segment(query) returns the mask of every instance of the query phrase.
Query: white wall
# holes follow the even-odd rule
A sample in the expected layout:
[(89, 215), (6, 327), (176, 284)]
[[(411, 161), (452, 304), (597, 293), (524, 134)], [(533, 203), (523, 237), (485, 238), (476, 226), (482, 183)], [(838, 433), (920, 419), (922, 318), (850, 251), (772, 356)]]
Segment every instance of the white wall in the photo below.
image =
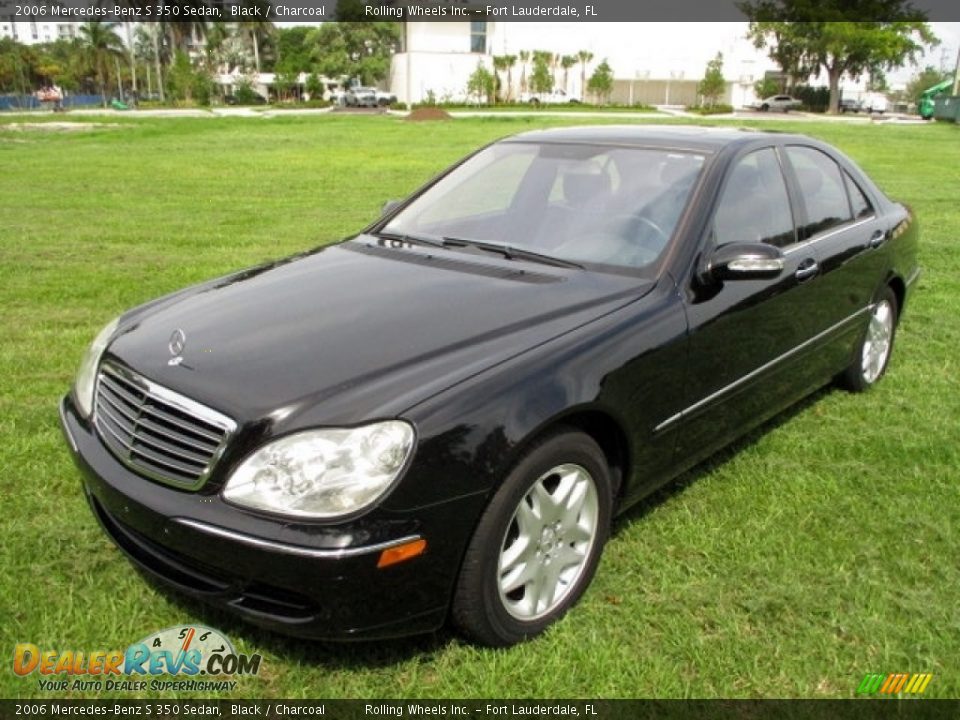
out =
[[(724, 75), (732, 85), (732, 99), (735, 107), (753, 101), (752, 84), (775, 66), (762, 51), (757, 51), (745, 37), (747, 23), (582, 23), (490, 22), (488, 26), (488, 47), (493, 55), (516, 55), (522, 50), (546, 50), (563, 55), (574, 55), (580, 50), (592, 51), (594, 58), (587, 68), (587, 79), (599, 62), (607, 58), (617, 79), (674, 80), (699, 80), (704, 74), (706, 64), (718, 51), (724, 54)], [(421, 102), (431, 88), (439, 100), (444, 93), (455, 94), (462, 93), (478, 59), (484, 56), (486, 67), (492, 67), (492, 57), (470, 54), (470, 22), (410, 22), (408, 26), (412, 80), (410, 88), (413, 102)], [(406, 101), (407, 56), (404, 52), (394, 58), (389, 87), (402, 102)], [(584, 97), (579, 63), (569, 71), (567, 88), (573, 97)], [(512, 70), (515, 98), (519, 93), (520, 61)], [(558, 85), (563, 86), (563, 70), (557, 70)]]
[[(410, 94), (410, 102), (417, 103), (425, 101), (431, 90), (438, 102), (450, 101), (461, 102), (466, 100), (468, 79), (476, 69), (479, 61), (492, 72), (492, 63), (490, 56), (468, 53), (412, 52), (396, 54), (393, 58), (389, 83), (390, 92), (397, 96), (399, 102), (404, 103), (408, 102), (408, 89)], [(406, 77), (409, 67), (411, 82), (408, 88)]]

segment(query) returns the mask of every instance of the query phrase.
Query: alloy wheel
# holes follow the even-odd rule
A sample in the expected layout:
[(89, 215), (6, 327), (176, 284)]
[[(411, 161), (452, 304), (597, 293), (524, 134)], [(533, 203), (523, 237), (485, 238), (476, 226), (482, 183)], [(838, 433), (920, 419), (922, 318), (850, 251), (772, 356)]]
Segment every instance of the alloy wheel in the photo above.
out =
[(562, 464), (551, 469), (538, 478), (517, 505), (502, 542), (499, 556), (498, 575), (499, 595), (504, 608), (514, 618), (524, 621), (536, 620), (550, 613), (560, 605), (576, 585), (587, 564), (598, 533), (599, 501), (595, 481), (586, 469), (577, 464)]

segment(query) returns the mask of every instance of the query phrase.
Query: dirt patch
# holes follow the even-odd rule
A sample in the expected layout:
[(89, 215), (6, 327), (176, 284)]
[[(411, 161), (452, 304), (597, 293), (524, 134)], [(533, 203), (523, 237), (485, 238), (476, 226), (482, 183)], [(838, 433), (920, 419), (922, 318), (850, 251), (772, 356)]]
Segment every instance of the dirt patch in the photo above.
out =
[(406, 118), (407, 121), (417, 122), (424, 121), (447, 120), (452, 119), (450, 115), (443, 109), (434, 107), (421, 107), (413, 110)]

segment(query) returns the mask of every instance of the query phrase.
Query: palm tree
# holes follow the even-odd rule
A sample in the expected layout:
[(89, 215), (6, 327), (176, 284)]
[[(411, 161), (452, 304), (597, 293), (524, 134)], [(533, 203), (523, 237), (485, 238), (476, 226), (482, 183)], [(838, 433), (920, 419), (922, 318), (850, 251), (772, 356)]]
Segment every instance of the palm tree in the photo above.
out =
[(224, 23), (213, 23), (206, 34), (205, 41), (205, 61), (209, 69), (216, 69), (220, 63), (223, 47), (229, 36), (228, 29)]
[(90, 21), (82, 24), (79, 30), (79, 36), (86, 55), (96, 74), (101, 96), (103, 107), (107, 107), (106, 94), (106, 82), (110, 61), (124, 56), (124, 49), (120, 37), (114, 32), (119, 23)]
[(517, 55), (506, 55), (505, 59), (507, 75), (507, 99), (508, 101), (512, 100), (513, 94), (512, 74), (512, 70), (517, 61)]
[[(260, 41), (273, 32), (273, 22), (261, 20), (251, 20), (237, 22), (238, 29), (249, 37), (254, 55), (255, 67), (258, 74), (261, 70), (260, 49)], [(267, 0), (242, 0), (240, 4), (242, 8), (254, 9), (259, 7), (259, 16), (263, 17), (269, 14), (270, 4)]]
[(530, 52), (524, 50), (519, 52), (519, 58), (521, 65), (521, 70), (520, 89), (521, 93), (525, 93), (527, 90), (526, 67), (530, 57)]
[(569, 94), (568, 80), (569, 70), (578, 62), (577, 57), (569, 55), (564, 55), (561, 59), (560, 63), (564, 72), (563, 81), (563, 90)]
[(586, 50), (580, 50), (576, 56), (581, 65), (581, 84), (580, 91), (582, 98), (580, 99), (585, 99), (586, 95), (586, 66), (594, 57), (593, 53)]
[[(495, 55), (493, 58), (493, 64), (498, 83), (499, 85), (501, 77), (500, 73), (509, 69), (510, 61), (510, 56), (506, 55)], [(501, 85), (499, 89), (500, 100), (504, 101), (503, 86)]]

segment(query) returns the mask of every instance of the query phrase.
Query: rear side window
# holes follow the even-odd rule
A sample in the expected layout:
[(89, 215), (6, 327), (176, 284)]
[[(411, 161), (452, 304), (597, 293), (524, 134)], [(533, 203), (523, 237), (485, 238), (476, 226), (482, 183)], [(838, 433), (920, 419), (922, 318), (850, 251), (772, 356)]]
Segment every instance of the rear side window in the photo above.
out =
[(803, 229), (807, 238), (852, 220), (852, 215), (840, 168), (828, 155), (814, 148), (795, 146), (789, 146), (786, 151), (795, 172), (807, 213), (807, 224)]
[(843, 174), (850, 200), (853, 217), (859, 219), (873, 214), (873, 208), (870, 202), (857, 183), (845, 171)]
[(781, 247), (791, 244), (796, 240), (789, 198), (778, 158), (773, 148), (766, 148), (748, 154), (739, 160), (730, 173), (714, 218), (714, 235), (717, 246), (735, 242), (762, 242)]

